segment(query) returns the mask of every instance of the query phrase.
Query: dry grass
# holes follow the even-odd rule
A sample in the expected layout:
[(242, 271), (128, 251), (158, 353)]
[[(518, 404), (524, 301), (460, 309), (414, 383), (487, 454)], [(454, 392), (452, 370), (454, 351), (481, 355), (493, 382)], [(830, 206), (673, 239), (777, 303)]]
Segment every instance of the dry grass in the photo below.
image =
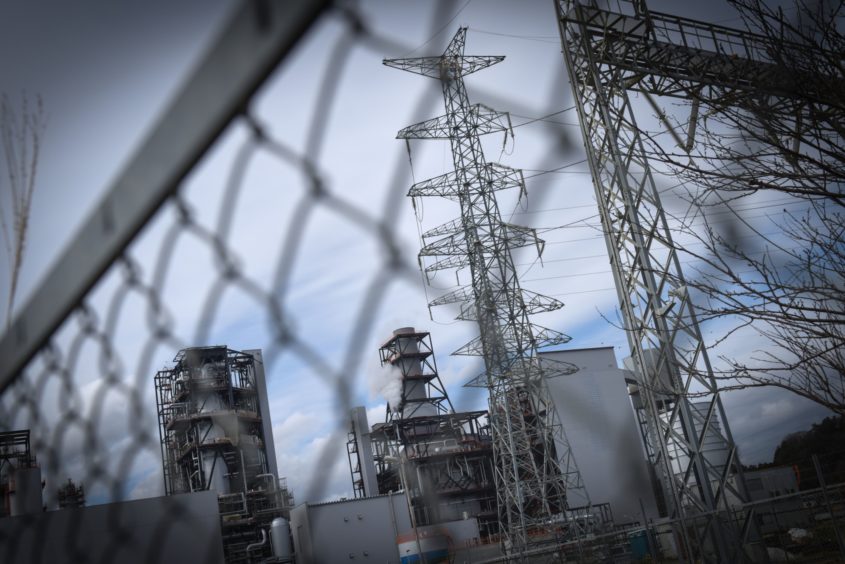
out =
[(42, 99), (36, 96), (35, 108), (30, 106), (26, 93), (22, 97), (20, 113), (16, 113), (7, 95), (3, 94), (0, 103), (0, 136), (2, 143), (10, 194), (10, 198), (0, 198), (0, 222), (9, 265), (9, 289), (6, 313), (6, 329), (10, 327), (18, 278), (25, 254), (26, 238), (31, 210), (31, 204), (34, 191), (41, 139), (46, 125)]

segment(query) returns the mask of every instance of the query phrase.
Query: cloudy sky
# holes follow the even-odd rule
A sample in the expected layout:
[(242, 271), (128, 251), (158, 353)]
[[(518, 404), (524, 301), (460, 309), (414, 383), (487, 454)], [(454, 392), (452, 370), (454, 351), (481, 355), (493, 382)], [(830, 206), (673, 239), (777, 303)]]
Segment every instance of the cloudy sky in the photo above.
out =
[[(128, 417), (128, 396), (104, 380), (101, 346), (83, 338), (73, 370), (74, 392), (48, 381), (41, 398), (50, 432), (42, 440), (54, 445), (61, 438), (62, 464), (54, 463), (52, 479), (85, 476), (93, 468), (79, 425), (57, 434), (55, 419), (73, 409), (85, 413), (102, 403), (98, 436), (106, 452), (129, 457), (127, 495), (141, 497), (161, 492), (158, 446), (133, 452), (132, 429), (146, 428), (157, 442), (152, 377), (184, 345), (227, 344), (231, 349), (269, 348), (270, 401), (279, 466), (301, 501), (310, 495), (322, 499), (351, 494), (345, 451), (345, 408), (366, 404), (372, 422), (383, 418), (384, 402), (368, 376), (378, 372), (378, 347), (395, 327), (412, 326), (431, 331), (441, 375), (458, 409), (483, 408), (484, 392), (459, 387), (482, 369), (475, 360), (447, 355), (475, 335), (471, 323), (454, 321), (454, 309), (427, 310), (427, 301), (467, 280), (466, 273), (440, 272), (427, 288), (418, 274), (386, 276), (384, 240), (365, 225), (382, 222), (407, 262), (414, 264), (422, 232), (457, 216), (453, 203), (404, 199), (410, 184), (451, 170), (448, 142), (412, 141), (409, 147), (394, 138), (400, 128), (444, 112), (437, 82), (382, 66), (382, 58), (439, 54), (459, 25), (468, 26), (467, 54), (506, 55), (506, 61), (466, 79), (471, 100), (511, 112), (515, 136), (492, 136), (484, 141), (487, 159), (526, 170), (528, 198), (503, 193), (501, 207), (507, 221), (539, 228), (546, 243), (542, 262), (531, 248), (515, 256), (525, 288), (564, 300), (566, 308), (538, 319), (537, 323), (572, 335), (571, 348), (613, 345), (619, 361), (628, 354), (624, 333), (608, 321), (617, 319), (616, 298), (560, 49), (552, 2), (467, 1), (441, 3), (361, 1), (359, 10), (371, 36), (353, 37), (339, 14), (324, 17), (255, 97), (250, 109), (282, 151), (254, 147), (243, 122), (230, 127), (185, 182), (180, 192), (197, 228), (169, 230), (180, 223), (174, 205), (165, 206), (129, 250), (143, 284), (153, 285), (166, 313), (151, 317), (149, 300), (135, 291), (115, 306), (125, 271), (113, 268), (87, 300), (102, 326), (115, 313), (108, 337), (120, 360), (114, 371), (141, 393), (147, 420)], [(115, 2), (87, 0), (73, 3), (1, 0), (0, 5), (0, 89), (16, 104), (23, 93), (42, 96), (48, 117), (39, 166), (26, 258), (20, 279), (17, 306), (23, 305), (151, 128), (226, 19), (234, 3), (221, 0)], [(745, 463), (765, 462), (782, 436), (826, 416), (824, 410), (779, 390), (752, 390), (725, 395), (731, 425)], [(232, 283), (216, 294), (220, 268), (202, 230), (219, 233), (228, 225), (226, 244), (243, 276), (266, 294), (278, 291), (279, 264), (290, 265), (279, 298), (288, 326), (320, 362), (289, 347), (272, 345), (276, 329), (262, 300)], [(284, 158), (286, 149), (310, 158), (337, 206), (323, 200), (307, 208), (309, 185), (301, 167)], [(663, 10), (712, 21), (737, 22), (731, 12), (698, 2), (664, 2)], [(67, 359), (83, 323), (74, 317), (55, 341)], [(720, 354), (753, 349), (749, 336), (723, 344)], [(176, 339), (164, 342), (152, 336), (156, 322), (165, 322)], [(103, 484), (88, 489), (94, 501), (108, 497)], [(725, 327), (705, 326), (705, 338), (714, 339)], [(32, 416), (22, 412), (15, 424), (32, 425)], [(350, 391), (349, 398), (340, 393), (339, 378)], [(105, 462), (112, 474), (118, 462)], [(364, 302), (374, 288), (374, 302)]]

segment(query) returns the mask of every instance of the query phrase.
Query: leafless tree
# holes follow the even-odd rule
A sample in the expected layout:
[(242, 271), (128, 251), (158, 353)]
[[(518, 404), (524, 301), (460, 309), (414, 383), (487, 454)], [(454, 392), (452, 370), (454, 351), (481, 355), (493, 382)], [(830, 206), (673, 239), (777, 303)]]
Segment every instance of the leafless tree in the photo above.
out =
[(0, 137), (2, 141), (9, 187), (9, 195), (0, 199), (0, 220), (9, 266), (9, 291), (7, 301), (6, 328), (10, 325), (19, 275), (25, 253), (26, 241), (39, 156), (41, 138), (46, 124), (42, 101), (39, 96), (33, 109), (24, 94), (18, 116), (5, 93), (0, 100)]
[[(694, 102), (703, 108), (694, 145), (668, 147), (658, 136), (651, 136), (648, 145), (651, 156), (687, 182), (690, 208), (680, 224), (681, 240), (690, 240), (679, 249), (691, 257), (695, 271), (689, 285), (703, 295), (700, 306), (703, 319), (728, 317), (739, 321), (719, 337), (723, 341), (739, 337), (741, 328), (750, 326), (766, 339), (767, 346), (743, 360), (723, 358), (729, 368), (720, 374), (728, 386), (778, 386), (818, 402), (840, 414), (845, 414), (845, 66), (845, 10), (842, 3), (797, 1), (791, 10), (774, 9), (761, 0), (732, 0), (749, 30), (759, 35), (769, 57), (770, 89), (725, 91), (723, 97), (703, 96)], [(748, 218), (748, 210), (759, 205), (760, 197), (783, 211), (766, 213), (771, 224), (765, 229)]]

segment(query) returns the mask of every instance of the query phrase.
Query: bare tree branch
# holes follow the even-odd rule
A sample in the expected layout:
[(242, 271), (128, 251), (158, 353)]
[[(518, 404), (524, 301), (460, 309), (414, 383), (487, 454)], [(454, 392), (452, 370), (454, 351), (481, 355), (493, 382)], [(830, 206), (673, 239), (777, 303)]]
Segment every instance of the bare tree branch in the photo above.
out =
[[(743, 361), (721, 357), (728, 368), (717, 375), (728, 389), (765, 385), (784, 388), (845, 415), (845, 88), (843, 3), (796, 1), (796, 14), (791, 20), (761, 0), (732, 0), (748, 29), (768, 39), (768, 54), (791, 80), (786, 93), (725, 91), (721, 97), (699, 90), (689, 93), (704, 110), (693, 146), (669, 145), (659, 134), (648, 136), (648, 155), (688, 183), (688, 208), (677, 221), (683, 239), (694, 241), (677, 247), (693, 261), (695, 278), (686, 283), (704, 297), (701, 319), (731, 319), (734, 325), (715, 339), (723, 343), (737, 337), (738, 327), (752, 327), (768, 344)], [(764, 234), (759, 223), (747, 220), (734, 204), (754, 194), (782, 195), (790, 204), (769, 215)], [(715, 215), (728, 216), (727, 229), (712, 219)], [(744, 243), (740, 233), (748, 233), (753, 244)]]

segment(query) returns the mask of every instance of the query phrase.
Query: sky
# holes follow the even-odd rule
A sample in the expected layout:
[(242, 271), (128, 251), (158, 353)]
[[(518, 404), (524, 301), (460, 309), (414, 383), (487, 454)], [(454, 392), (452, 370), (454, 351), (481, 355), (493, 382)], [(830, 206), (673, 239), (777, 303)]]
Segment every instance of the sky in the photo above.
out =
[[(384, 401), (371, 381), (378, 372), (378, 347), (396, 327), (413, 326), (431, 332), (440, 374), (457, 409), (484, 408), (484, 391), (460, 387), (482, 369), (477, 360), (447, 355), (476, 335), (471, 323), (454, 321), (455, 310), (435, 308), (430, 318), (427, 301), (457, 285), (454, 272), (440, 272), (425, 287), (421, 275), (393, 276), (381, 284), (386, 254), (382, 240), (353, 218), (364, 217), (389, 225), (404, 261), (415, 265), (421, 232), (456, 217), (454, 205), (429, 199), (412, 203), (404, 195), (412, 183), (450, 171), (452, 158), (445, 141), (396, 141), (398, 129), (444, 112), (437, 82), (382, 66), (382, 58), (439, 54), (459, 25), (468, 26), (467, 54), (504, 55), (506, 61), (466, 78), (470, 99), (512, 113), (514, 137), (491, 136), (483, 141), (487, 160), (526, 170), (528, 197), (502, 193), (500, 205), (507, 221), (538, 228), (546, 242), (541, 262), (530, 248), (515, 256), (524, 288), (560, 298), (567, 306), (536, 321), (573, 337), (569, 347), (614, 346), (618, 362), (628, 354), (624, 333), (616, 327), (616, 297), (575, 115), (551, 1), (472, 1), (449, 3), (438, 13), (434, 3), (361, 1), (359, 11), (377, 40), (346, 39), (346, 28), (339, 14), (323, 18), (254, 98), (250, 109), (274, 141), (314, 160), (329, 193), (356, 212), (322, 201), (303, 213), (309, 187), (299, 167), (265, 149), (249, 150), (250, 131), (241, 121), (228, 129), (185, 181), (180, 192), (198, 228), (167, 235), (179, 217), (173, 204), (164, 207), (129, 250), (143, 283), (155, 285), (166, 313), (150, 316), (148, 299), (135, 290), (122, 294), (123, 270), (111, 269), (87, 300), (100, 328), (117, 312), (108, 337), (120, 360), (115, 367), (103, 369), (102, 346), (89, 337), (75, 345), (85, 323), (75, 316), (60, 332), (55, 342), (75, 367), (72, 392), (49, 380), (38, 394), (47, 415), (41, 439), (54, 446), (51, 480), (90, 474), (94, 464), (85, 446), (86, 430), (78, 424), (56, 424), (68, 410), (95, 413), (106, 467), (116, 474), (120, 460), (129, 460), (126, 496), (141, 497), (162, 493), (157, 444), (133, 453), (133, 434), (143, 427), (157, 442), (152, 377), (184, 345), (226, 344), (235, 350), (270, 346), (274, 336), (264, 302), (233, 284), (217, 295), (218, 265), (202, 233), (231, 225), (227, 241), (240, 272), (265, 292), (272, 291), (281, 255), (292, 264), (283, 298), (286, 324), (322, 361), (315, 365), (290, 347), (275, 348), (268, 367), (270, 405), (279, 466), (300, 501), (352, 495), (345, 450), (345, 407), (366, 404), (371, 424), (384, 418)], [(0, 90), (16, 102), (22, 93), (43, 98), (48, 118), (39, 165), (26, 257), (20, 277), (17, 308), (24, 304), (147, 134), (193, 66), (211, 44), (233, 6), (221, 0), (118, 2), (86, 0), (75, 3), (1, 0), (0, 5)], [(744, 463), (766, 462), (782, 436), (827, 416), (825, 410), (780, 390), (760, 389), (725, 394), (724, 401)], [(652, 2), (651, 8), (730, 24), (734, 15), (704, 3)], [(131, 414), (131, 394), (107, 380), (110, 372), (139, 387), (145, 412), (140, 419)], [(753, 348), (753, 336), (740, 334), (713, 354), (740, 354)], [(151, 336), (157, 323), (166, 323), (176, 339), (164, 343)], [(104, 483), (87, 488), (94, 501), (108, 498)], [(241, 176), (234, 176), (239, 153), (250, 155)], [(368, 292), (374, 287), (376, 307), (360, 312)], [(716, 339), (724, 327), (704, 325), (705, 339)], [(351, 390), (348, 400), (331, 379), (340, 377)], [(227, 187), (237, 185), (236, 200), (226, 200)], [(169, 257), (165, 269), (157, 270), (161, 256)]]

